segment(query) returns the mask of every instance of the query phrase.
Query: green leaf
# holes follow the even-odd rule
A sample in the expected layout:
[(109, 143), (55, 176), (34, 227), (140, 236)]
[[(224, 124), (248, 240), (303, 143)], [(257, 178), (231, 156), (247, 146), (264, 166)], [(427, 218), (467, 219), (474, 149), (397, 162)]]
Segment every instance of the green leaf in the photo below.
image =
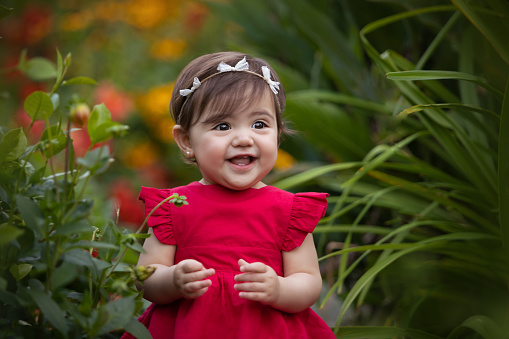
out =
[(388, 79), (392, 80), (405, 81), (432, 80), (448, 79), (463, 80), (473, 82), (483, 87), (493, 93), (497, 98), (502, 99), (504, 95), (498, 90), (487, 83), (486, 80), (480, 77), (465, 73), (453, 71), (433, 70), (412, 70), (410, 71), (390, 72), (386, 75)]
[(463, 328), (469, 328), (480, 334), (482, 338), (489, 339), (502, 339), (506, 338), (506, 337), (500, 328), (495, 322), (494, 320), (486, 316), (480, 315), (476, 315), (467, 319), (448, 336), (448, 339), (463, 338)]
[(22, 264), (13, 264), (10, 269), (10, 271), (14, 278), (18, 281), (22, 279), (29, 274), (32, 269), (33, 266), (29, 264), (24, 263)]
[(91, 78), (82, 76), (78, 76), (80, 77), (75, 77), (63, 82), (62, 84), (63, 86), (76, 85), (97, 85), (97, 81)]
[(58, 93), (53, 93), (51, 96), (51, 100), (53, 105), (53, 109), (54, 111), (57, 110), (60, 104), (60, 97)]
[(416, 339), (442, 339), (442, 338), (431, 334), (416, 330), (387, 326), (343, 326), (336, 331), (339, 338), (344, 339), (356, 339), (360, 338), (381, 339), (386, 339), (405, 336), (405, 338)]
[(56, 268), (51, 278), (51, 286), (53, 290), (56, 290), (67, 285), (72, 282), (75, 278), (79, 276), (81, 268), (79, 268), (74, 264), (67, 262), (63, 262), (60, 266)]
[(15, 129), (8, 132), (4, 135), (0, 143), (0, 164), (18, 159), (24, 152), (26, 148), (27, 144), (27, 139), (23, 132), (22, 128), (18, 128), (20, 129)]
[(409, 136), (403, 140), (392, 146), (388, 148), (374, 159), (367, 163), (361, 168), (346, 182), (341, 186), (346, 187), (355, 183), (367, 173), (383, 163), (392, 157), (395, 153), (399, 151), (404, 147), (416, 139), (426, 134), (426, 132), (419, 132)]
[(96, 144), (102, 142), (104, 142), (112, 138), (116, 128), (123, 125), (117, 122), (111, 121), (107, 121), (98, 126), (91, 132), (89, 129), (89, 133), (92, 144)]
[(102, 314), (108, 317), (108, 321), (103, 325), (98, 334), (104, 334), (116, 330), (123, 329), (131, 320), (135, 310), (135, 295), (118, 299), (112, 302), (107, 303), (102, 309)]
[(340, 327), (341, 322), (348, 309), (355, 299), (362, 291), (366, 286), (370, 284), (373, 279), (378, 275), (378, 273), (384, 269), (393, 262), (401, 257), (413, 252), (424, 249), (425, 247), (430, 245), (416, 243), (414, 246), (404, 249), (390, 255), (390, 256), (379, 262), (378, 262), (370, 268), (359, 278), (346, 297), (342, 306), (335, 326), (336, 330), (336, 335)]
[(57, 77), (58, 79), (62, 79), (63, 75), (63, 63), (62, 56), (60, 52), (57, 47), (56, 51), (57, 55)]
[(114, 124), (111, 120), (111, 113), (103, 102), (102, 104), (94, 106), (92, 112), (88, 121), (88, 130), (89, 134), (92, 144), (95, 144), (99, 142), (108, 140), (112, 135), (106, 131), (108, 128), (113, 126)]
[(107, 107), (106, 107), (104, 103), (97, 105), (94, 106), (89, 119), (88, 122), (88, 128), (89, 132), (94, 130), (98, 128), (103, 123), (111, 121), (111, 114)]
[(55, 232), (56, 235), (68, 235), (84, 233), (90, 233), (94, 230), (92, 226), (90, 226), (86, 220), (78, 220), (78, 221), (68, 224), (61, 225)]
[(139, 322), (136, 318), (132, 318), (124, 327), (125, 330), (134, 336), (138, 339), (152, 339), (152, 337), (146, 326)]
[(14, 226), (5, 223), (0, 225), (0, 235), (1, 233), (0, 242), (0, 246), (6, 244), (22, 235), (24, 231)]
[(281, 189), (286, 190), (304, 183), (309, 181), (320, 176), (331, 172), (344, 170), (347, 169), (358, 168), (364, 164), (360, 162), (353, 162), (349, 163), (342, 163), (326, 165), (314, 168), (281, 180), (273, 185)]
[(8, 8), (2, 5), (0, 5), (0, 19), (1, 19), (11, 14), (13, 10), (12, 8)]
[(508, 253), (509, 253), (509, 208), (506, 207), (509, 206), (509, 77), (506, 88), (505, 96), (501, 113), (498, 150), (498, 183), (499, 203), (500, 225), (502, 238)]
[[(485, 37), (492, 45), (506, 63), (509, 64), (509, 46), (507, 43), (507, 35), (506, 33), (509, 29), (509, 24), (507, 20), (507, 13), (502, 13), (495, 8), (490, 8), (489, 3), (494, 4), (494, 2), (488, 2), (488, 6), (485, 1), (474, 2), (463, 0), (452, 0), (453, 4), (458, 7), (461, 11)], [(478, 2), (485, 2), (482, 5)]]
[(114, 160), (110, 155), (106, 148), (101, 147), (92, 150), (86, 153), (84, 157), (77, 159), (77, 163), (81, 165), (90, 170), (91, 174), (96, 174), (104, 172)]
[(57, 76), (57, 70), (54, 64), (50, 61), (44, 58), (40, 57), (29, 59), (24, 66), (25, 67), (19, 70), (23, 71), (30, 79), (37, 81), (44, 81), (56, 78)]
[(41, 312), (44, 316), (53, 326), (55, 328), (65, 336), (67, 336), (68, 328), (66, 320), (64, 316), (64, 312), (60, 308), (56, 302), (49, 296), (43, 292), (34, 288), (30, 288), (29, 292), (37, 306), (40, 308)]
[(91, 248), (104, 249), (109, 249), (118, 250), (119, 248), (117, 245), (109, 243), (98, 241), (81, 240), (76, 242), (69, 245), (68, 248), (70, 249), (79, 247), (87, 249)]
[(59, 126), (55, 125), (56, 126), (52, 126), (44, 131), (41, 137), (41, 148), (47, 158), (49, 158), (57, 154), (63, 150), (67, 147), (67, 137), (63, 133)]
[(24, 104), (24, 108), (27, 113), (32, 119), (37, 120), (44, 120), (48, 118), (52, 115), (54, 109), (53, 104), (49, 96), (45, 92), (39, 91), (35, 91), (28, 96), (25, 100)]
[(17, 195), (15, 199), (17, 207), (20, 211), (21, 217), (25, 220), (26, 226), (42, 235), (44, 234), (43, 231), (45, 224), (45, 220), (44, 215), (38, 204), (29, 198), (23, 196)]

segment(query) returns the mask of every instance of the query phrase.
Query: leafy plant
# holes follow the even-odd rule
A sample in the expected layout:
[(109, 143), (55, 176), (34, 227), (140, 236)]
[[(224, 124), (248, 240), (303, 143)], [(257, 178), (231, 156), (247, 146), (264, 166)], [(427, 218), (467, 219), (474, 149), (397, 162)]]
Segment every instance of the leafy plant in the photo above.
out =
[[(150, 338), (148, 330), (135, 319), (143, 305), (141, 297), (135, 287), (135, 282), (143, 282), (154, 270), (149, 267), (135, 267), (122, 261), (127, 250), (143, 252), (138, 240), (148, 236), (140, 233), (145, 223), (134, 233), (119, 227), (118, 220), (94, 215), (94, 204), (100, 196), (86, 191), (94, 177), (103, 173), (114, 159), (107, 145), (109, 139), (126, 133), (128, 126), (112, 121), (110, 112), (104, 104), (97, 105), (80, 116), (80, 122), (87, 120), (86, 128), (92, 144), (84, 156), (75, 157), (71, 125), (72, 114), (66, 116), (67, 109), (62, 107), (62, 89), (74, 85), (94, 85), (95, 81), (86, 77), (65, 78), (71, 63), (71, 54), (63, 58), (57, 49), (57, 64), (42, 58), (27, 60), (24, 52), (17, 67), (33, 80), (54, 79), (54, 85), (49, 93), (38, 91), (31, 93), (24, 102), (24, 107), (32, 122), (25, 133), (22, 128), (2, 129), (0, 145), (0, 311), (0, 337), (37, 338), (86, 338), (100, 337), (119, 330), (127, 330), (139, 338)], [(37, 142), (29, 145), (26, 135), (37, 120), (44, 120), (46, 128)], [(169, 200), (177, 205), (185, 203), (185, 197), (171, 196), (159, 205)], [(74, 98), (68, 107), (73, 107)]]

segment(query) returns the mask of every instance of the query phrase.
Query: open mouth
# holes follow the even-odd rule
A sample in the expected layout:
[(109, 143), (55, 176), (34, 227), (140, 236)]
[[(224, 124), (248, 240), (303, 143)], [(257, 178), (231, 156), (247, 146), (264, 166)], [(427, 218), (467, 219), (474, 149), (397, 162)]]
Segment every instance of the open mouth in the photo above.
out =
[(246, 166), (252, 163), (254, 159), (253, 157), (249, 156), (239, 156), (228, 159), (228, 161), (235, 165), (240, 166)]

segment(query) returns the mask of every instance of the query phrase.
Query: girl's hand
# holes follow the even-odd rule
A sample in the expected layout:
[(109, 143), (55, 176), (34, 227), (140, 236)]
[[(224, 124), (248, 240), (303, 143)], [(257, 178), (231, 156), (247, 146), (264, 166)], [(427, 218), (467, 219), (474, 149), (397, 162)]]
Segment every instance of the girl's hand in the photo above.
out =
[(235, 281), (240, 283), (234, 285), (234, 288), (240, 292), (239, 297), (250, 300), (262, 302), (261, 303), (270, 305), (275, 304), (279, 297), (280, 293), (280, 284), (278, 275), (276, 273), (271, 267), (259, 262), (253, 263), (249, 263), (242, 259), (238, 261), (242, 273), (235, 276)]
[(178, 263), (175, 267), (173, 278), (174, 285), (179, 293), (185, 298), (190, 299), (198, 298), (204, 294), (212, 283), (210, 279), (204, 279), (215, 274), (214, 269), (207, 269), (198, 261), (191, 259), (187, 259)]

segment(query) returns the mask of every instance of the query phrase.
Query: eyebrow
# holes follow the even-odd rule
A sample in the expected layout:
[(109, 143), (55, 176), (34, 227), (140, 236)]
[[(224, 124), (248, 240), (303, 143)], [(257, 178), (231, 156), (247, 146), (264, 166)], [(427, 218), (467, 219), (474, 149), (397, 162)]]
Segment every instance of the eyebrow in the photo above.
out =
[(271, 119), (275, 120), (275, 115), (271, 112), (267, 110), (262, 108), (263, 109), (258, 109), (251, 112), (250, 115), (251, 116), (262, 116), (267, 117)]
[(224, 120), (232, 115), (234, 113), (229, 112), (225, 113), (224, 112), (222, 113), (214, 113), (208, 114), (207, 118), (200, 122), (200, 124), (213, 124), (218, 123)]
[[(200, 124), (213, 124), (221, 122), (228, 118), (234, 114), (236, 114), (233, 112), (229, 112), (225, 113), (213, 113), (209, 114), (207, 118), (200, 122)], [(250, 111), (249, 118), (257, 116), (261, 117), (265, 117), (270, 120), (276, 120), (276, 117), (272, 113), (265, 109), (261, 108), (262, 109), (256, 109), (251, 112)]]

